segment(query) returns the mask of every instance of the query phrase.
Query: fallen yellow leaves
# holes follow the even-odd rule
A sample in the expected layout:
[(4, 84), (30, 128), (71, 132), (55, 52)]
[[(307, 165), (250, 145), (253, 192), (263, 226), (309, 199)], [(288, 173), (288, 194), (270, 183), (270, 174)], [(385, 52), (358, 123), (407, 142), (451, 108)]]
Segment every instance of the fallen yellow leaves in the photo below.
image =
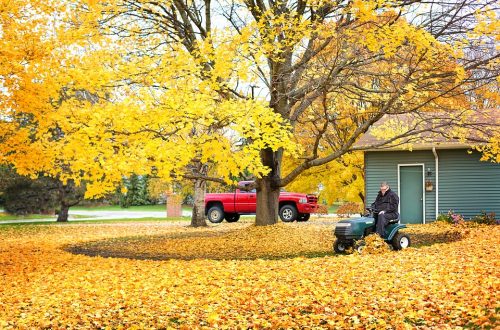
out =
[[(498, 259), (500, 231), (498, 226), (468, 228), (469, 234), (457, 239), (448, 233), (457, 231), (452, 227), (439, 225), (413, 226), (407, 230), (416, 246), (403, 251), (372, 254), (335, 255), (331, 252), (333, 223), (310, 222), (256, 228), (248, 224), (224, 224), (206, 229), (187, 228), (184, 223), (144, 223), (0, 227), (0, 328), (216, 328), (359, 328), (494, 327), (498, 325), (499, 295), (500, 284)], [(146, 260), (95, 257), (73, 254), (63, 250), (69, 246), (96, 249), (154, 258), (173, 256), (188, 259)], [(438, 244), (429, 240), (438, 237)]]

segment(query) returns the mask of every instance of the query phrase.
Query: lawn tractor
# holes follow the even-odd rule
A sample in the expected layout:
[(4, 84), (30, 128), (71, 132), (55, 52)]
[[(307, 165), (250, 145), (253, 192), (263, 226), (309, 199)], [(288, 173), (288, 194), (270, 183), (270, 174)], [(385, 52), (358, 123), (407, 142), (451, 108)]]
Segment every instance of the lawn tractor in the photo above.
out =
[[(336, 225), (334, 232), (334, 234), (337, 238), (334, 244), (334, 251), (338, 253), (343, 253), (352, 248), (362, 251), (363, 245), (363, 238), (375, 232), (375, 216), (379, 213), (373, 209), (367, 209), (368, 213), (359, 218), (339, 221)], [(401, 229), (406, 228), (406, 224), (400, 224), (398, 219), (391, 220), (385, 229), (386, 233), (384, 240), (396, 250), (400, 250), (410, 246), (410, 237), (406, 234), (398, 231)]]

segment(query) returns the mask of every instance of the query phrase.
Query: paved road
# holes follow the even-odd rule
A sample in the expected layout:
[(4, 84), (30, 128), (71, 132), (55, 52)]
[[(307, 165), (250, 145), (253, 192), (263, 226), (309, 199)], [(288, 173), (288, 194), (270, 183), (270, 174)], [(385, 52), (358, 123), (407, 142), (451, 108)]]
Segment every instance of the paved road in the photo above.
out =
[[(158, 218), (166, 218), (166, 212), (138, 211), (130, 211), (126, 210), (122, 211), (107, 211), (75, 210), (69, 210), (69, 221), (76, 220), (74, 221), (87, 220), (101, 220), (124, 219)], [(0, 221), (0, 224), (25, 223), (40, 222), (54, 222), (56, 218), (55, 216), (42, 219), (32, 219), (10, 220), (4, 220)], [(182, 215), (186, 217), (191, 217), (191, 211), (183, 211)], [(79, 216), (76, 218), (73, 216)]]

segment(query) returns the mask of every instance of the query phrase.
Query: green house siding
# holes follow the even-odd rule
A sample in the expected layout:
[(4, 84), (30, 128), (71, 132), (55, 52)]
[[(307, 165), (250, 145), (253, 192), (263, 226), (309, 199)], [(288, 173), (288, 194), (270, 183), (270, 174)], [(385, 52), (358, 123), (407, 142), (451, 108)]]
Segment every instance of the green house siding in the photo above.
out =
[(466, 219), (477, 215), (482, 211), (491, 212), (495, 212), (498, 218), (500, 215), (500, 164), (480, 161), (480, 154), (476, 152), (470, 154), (465, 150), (438, 150), (440, 164), (439, 171), (439, 213), (446, 213), (450, 210), (463, 215)]
[[(477, 215), (482, 211), (495, 212), (498, 218), (500, 214), (500, 164), (480, 161), (480, 154), (476, 152), (470, 154), (465, 150), (441, 150), (437, 149), (439, 160), (439, 183), (436, 185), (436, 172), (435, 159), (432, 150), (406, 151), (387, 151), (365, 152), (365, 178), (366, 204), (370, 205), (374, 200), (379, 190), (380, 181), (388, 181), (394, 191), (399, 194), (398, 187), (398, 165), (424, 164), (424, 179), (433, 182), (434, 190), (424, 193), (425, 205), (424, 213), (426, 222), (435, 221), (436, 211), (436, 188), (439, 188), (439, 213), (446, 213), (450, 210), (463, 215), (466, 219)], [(428, 177), (428, 169), (432, 171)]]
[[(398, 165), (402, 166), (414, 164), (423, 164), (425, 169), (423, 174), (426, 180), (431, 180), (435, 184), (435, 159), (431, 150), (426, 151), (387, 151), (365, 152), (365, 188), (367, 199), (366, 205), (370, 205), (374, 201), (379, 190), (380, 181), (387, 181), (390, 185), (392, 190), (399, 195), (398, 186)], [(425, 208), (424, 213), (426, 222), (435, 220), (435, 188), (430, 192), (426, 191), (424, 195), (425, 203)], [(427, 169), (431, 169), (432, 174), (428, 177), (427, 173)]]

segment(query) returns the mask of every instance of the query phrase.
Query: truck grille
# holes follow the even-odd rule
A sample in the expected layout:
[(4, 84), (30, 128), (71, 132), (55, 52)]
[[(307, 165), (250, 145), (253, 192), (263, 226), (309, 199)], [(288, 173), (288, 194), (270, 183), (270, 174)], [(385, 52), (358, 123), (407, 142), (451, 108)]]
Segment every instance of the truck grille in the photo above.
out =
[(316, 204), (318, 199), (317, 196), (313, 195), (307, 195), (307, 199), (308, 203)]

